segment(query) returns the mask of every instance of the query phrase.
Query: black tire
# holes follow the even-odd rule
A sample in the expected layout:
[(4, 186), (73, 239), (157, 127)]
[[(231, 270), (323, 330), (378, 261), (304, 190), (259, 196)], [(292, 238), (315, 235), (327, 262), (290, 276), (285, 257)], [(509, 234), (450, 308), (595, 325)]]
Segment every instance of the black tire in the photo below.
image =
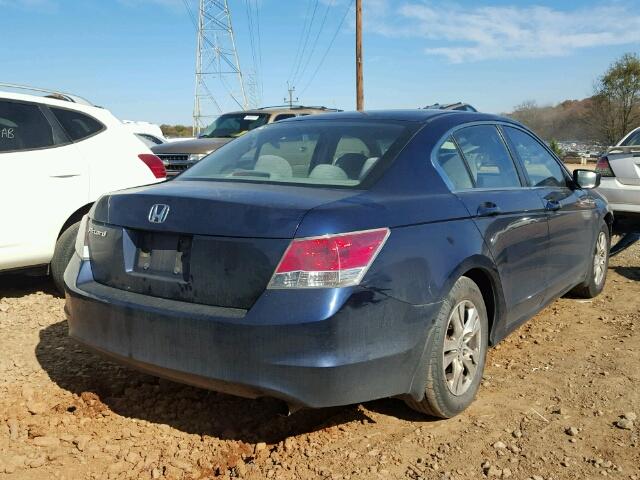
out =
[[(606, 281), (609, 258), (609, 254), (611, 243), (610, 232), (607, 224), (603, 221), (596, 237), (590, 264), (589, 262), (589, 270), (586, 276), (587, 280), (574, 288), (571, 292), (574, 295), (583, 298), (593, 298), (599, 295), (604, 288)], [(604, 235), (605, 246), (604, 253), (604, 258), (600, 257), (603, 270), (602, 275), (598, 280), (596, 269), (596, 259), (601, 253), (599, 250), (599, 241), (602, 235)]]
[(64, 295), (64, 282), (63, 278), (65, 270), (74, 253), (75, 247), (75, 243), (79, 228), (80, 221), (68, 227), (60, 236), (57, 241), (52, 259), (50, 265), (50, 269), (53, 282), (56, 288), (60, 294)]
[[(489, 332), (487, 311), (482, 295), (477, 285), (470, 279), (462, 276), (454, 285), (444, 301), (428, 337), (426, 349), (426, 377), (424, 385), (424, 396), (422, 400), (418, 401), (412, 398), (404, 399), (408, 406), (421, 413), (439, 418), (451, 418), (464, 410), (473, 402), (481, 381), (485, 364)], [(445, 338), (451, 343), (450, 319), (454, 313), (454, 309), (461, 305), (466, 308), (469, 302), (473, 305), (478, 314), (479, 332), (479, 339), (476, 339), (477, 351), (475, 364), (476, 369), (472, 376), (465, 366), (463, 372), (469, 372), (469, 377), (465, 391), (458, 394), (453, 393), (447, 381), (449, 374), (444, 371)], [(452, 361), (448, 368), (454, 365)]]

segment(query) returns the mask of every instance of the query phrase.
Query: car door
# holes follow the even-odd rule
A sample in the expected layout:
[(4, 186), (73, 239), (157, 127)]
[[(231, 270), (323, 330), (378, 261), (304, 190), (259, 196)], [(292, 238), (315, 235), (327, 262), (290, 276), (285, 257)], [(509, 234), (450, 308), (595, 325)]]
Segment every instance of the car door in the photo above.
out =
[(549, 242), (547, 248), (546, 281), (549, 286), (547, 300), (563, 293), (584, 280), (585, 273), (592, 261), (592, 251), (594, 244), (596, 231), (593, 227), (596, 214), (596, 204), (587, 192), (574, 186), (571, 177), (552, 153), (536, 138), (524, 130), (513, 126), (503, 126), (503, 131), (510, 142), (526, 175), (528, 184), (544, 203), (549, 226)]
[(523, 178), (512, 158), (496, 126), (492, 124), (479, 124), (458, 129), (440, 147), (437, 163), (446, 176), (455, 179), (451, 183), (453, 191), (463, 202), (481, 233), (498, 269), (504, 293), (507, 310), (507, 323), (512, 325), (526, 318), (540, 306), (545, 294), (544, 269), (548, 229), (545, 211), (539, 197), (531, 190), (523, 187)]
[(0, 177), (0, 217), (2, 221), (0, 232), (0, 269), (6, 269), (49, 263), (60, 229), (68, 217), (85, 202), (88, 194), (86, 167), (78, 157), (76, 149), (46, 108), (36, 103), (0, 99), (0, 128), (6, 133), (0, 140), (0, 164), (3, 173)]

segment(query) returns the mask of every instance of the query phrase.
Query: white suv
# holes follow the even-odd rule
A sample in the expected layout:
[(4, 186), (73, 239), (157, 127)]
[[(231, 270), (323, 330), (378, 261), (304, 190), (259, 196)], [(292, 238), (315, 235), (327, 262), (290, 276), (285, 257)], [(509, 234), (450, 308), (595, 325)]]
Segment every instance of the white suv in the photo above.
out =
[[(55, 92), (0, 83), (0, 237), (0, 272), (33, 267), (47, 266), (58, 289), (63, 285), (62, 276), (73, 251), (78, 224), (97, 198), (110, 191), (158, 182), (167, 178), (162, 161), (144, 145), (114, 116), (106, 109), (94, 106), (79, 97)], [(15, 90), (27, 90), (36, 94), (14, 93)]]

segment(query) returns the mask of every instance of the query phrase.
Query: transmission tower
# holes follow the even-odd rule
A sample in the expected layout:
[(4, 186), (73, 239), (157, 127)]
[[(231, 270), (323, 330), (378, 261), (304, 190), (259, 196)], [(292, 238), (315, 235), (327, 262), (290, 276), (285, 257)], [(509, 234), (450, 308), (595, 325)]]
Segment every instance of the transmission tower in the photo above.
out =
[(240, 66), (231, 19), (231, 15), (227, 0), (199, 0), (199, 5), (197, 29), (197, 41), (194, 108), (193, 113), (193, 133), (197, 136), (202, 128), (206, 126), (214, 117), (223, 112), (222, 108), (231, 100), (236, 108), (247, 109), (249, 103), (245, 89), (243, 76)]

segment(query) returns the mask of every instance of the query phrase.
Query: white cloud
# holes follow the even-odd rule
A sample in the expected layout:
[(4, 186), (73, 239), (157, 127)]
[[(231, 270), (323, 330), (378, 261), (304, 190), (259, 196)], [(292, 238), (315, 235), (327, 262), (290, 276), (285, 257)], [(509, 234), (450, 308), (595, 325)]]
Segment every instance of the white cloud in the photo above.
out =
[(376, 33), (391, 37), (416, 38), (418, 48), (429, 55), (444, 56), (452, 63), (511, 58), (533, 58), (568, 55), (578, 49), (593, 47), (631, 44), (640, 42), (640, 13), (622, 3), (608, 4), (573, 10), (560, 10), (539, 6), (499, 6), (465, 7), (447, 2), (405, 2), (392, 8), (390, 0), (375, 0), (368, 12), (367, 26)]

